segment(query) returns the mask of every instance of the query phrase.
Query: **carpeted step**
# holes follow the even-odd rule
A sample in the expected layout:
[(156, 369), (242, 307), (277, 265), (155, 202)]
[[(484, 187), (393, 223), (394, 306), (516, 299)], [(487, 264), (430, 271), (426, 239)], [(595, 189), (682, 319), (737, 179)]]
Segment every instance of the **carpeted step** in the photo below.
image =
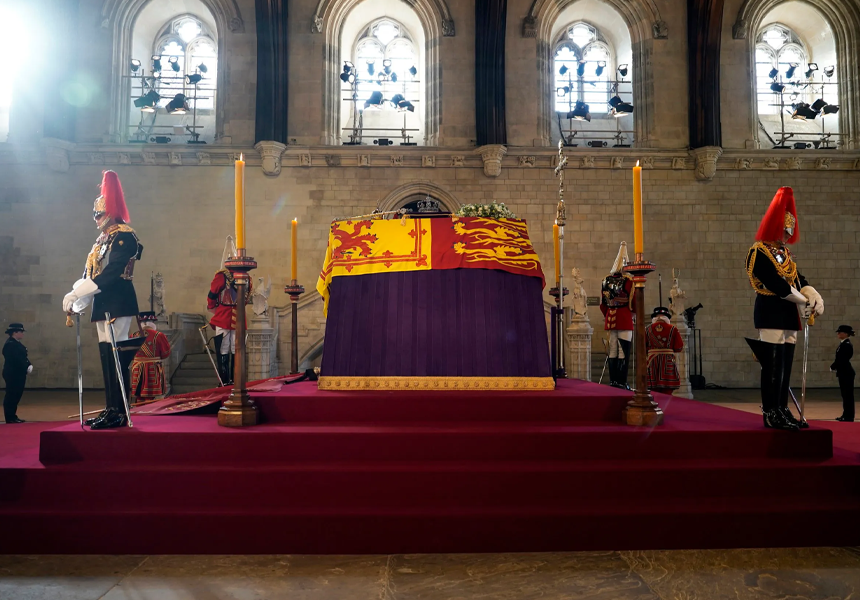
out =
[(47, 465), (85, 461), (106, 464), (230, 464), (345, 461), (500, 460), (680, 459), (787, 458), (826, 459), (832, 457), (832, 431), (815, 427), (799, 433), (764, 429), (672, 428), (668, 426), (653, 429), (596, 423), (537, 423), (393, 424), (274, 424), (238, 429), (218, 427), (214, 417), (141, 417), (135, 419), (136, 427), (96, 432), (84, 431), (73, 425), (42, 432), (40, 440), (40, 460)]
[[(663, 504), (631, 502), (623, 506), (595, 507), (591, 510), (516, 508), (361, 510), (255, 510), (252, 495), (231, 510), (210, 510), (201, 505), (191, 510), (124, 511), (111, 515), (107, 522), (102, 511), (36, 510), (0, 511), (0, 519), (6, 524), (0, 542), (0, 553), (31, 554), (65, 553), (88, 554), (374, 554), (464, 552), (531, 552), (596, 550), (826, 546), (853, 546), (860, 540), (860, 525), (856, 518), (856, 501), (751, 502), (744, 497), (694, 503), (666, 500)], [(93, 525), (109, 522), (115, 526), (109, 535), (92, 535)]]
[(660, 503), (669, 496), (674, 501), (697, 503), (724, 498), (768, 499), (772, 503), (805, 499), (813, 506), (822, 498), (860, 498), (860, 465), (845, 459), (833, 459), (829, 462), (766, 459), (752, 460), (683, 460), (631, 461), (491, 461), (312, 464), (253, 466), (172, 466), (95, 468), (91, 465), (29, 470), (24, 481), (16, 470), (0, 469), (0, 507), (55, 508), (60, 497), (62, 509), (104, 509), (106, 513), (128, 510), (192, 509), (203, 505), (210, 509), (227, 509), (243, 503), (250, 494), (255, 509), (285, 509), (336, 508), (343, 509), (455, 508), (515, 506), (539, 509), (560, 508), (591, 510), (595, 507), (623, 506), (633, 503)]

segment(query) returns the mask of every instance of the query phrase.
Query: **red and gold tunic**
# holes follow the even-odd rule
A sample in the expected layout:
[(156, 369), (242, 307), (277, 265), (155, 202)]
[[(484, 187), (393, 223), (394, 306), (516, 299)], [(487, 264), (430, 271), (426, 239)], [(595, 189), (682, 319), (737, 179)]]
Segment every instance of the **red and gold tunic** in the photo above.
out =
[[(163, 368), (161, 360), (170, 356), (171, 349), (167, 336), (159, 331), (149, 329), (145, 331), (146, 340), (137, 352), (131, 365), (131, 381), (132, 395), (142, 398), (152, 398), (163, 395), (165, 391), (165, 381)], [(136, 332), (130, 337), (139, 337), (142, 332)]]
[[(216, 273), (212, 281), (207, 299), (207, 309), (215, 311), (210, 320), (210, 326), (217, 327), (228, 330), (236, 330), (236, 310), (238, 290), (232, 274), (225, 268)], [(249, 280), (246, 296), (246, 305), (251, 301), (252, 284)]]
[(683, 351), (684, 346), (683, 341), (676, 327), (670, 324), (659, 320), (647, 327), (645, 337), (647, 356), (647, 388), (652, 389), (676, 389), (680, 387), (680, 380), (674, 353)]
[(633, 316), (635, 310), (633, 288), (633, 280), (628, 276), (620, 274), (607, 276), (603, 281), (600, 309), (605, 318), (604, 330), (618, 330), (629, 331), (634, 329)]

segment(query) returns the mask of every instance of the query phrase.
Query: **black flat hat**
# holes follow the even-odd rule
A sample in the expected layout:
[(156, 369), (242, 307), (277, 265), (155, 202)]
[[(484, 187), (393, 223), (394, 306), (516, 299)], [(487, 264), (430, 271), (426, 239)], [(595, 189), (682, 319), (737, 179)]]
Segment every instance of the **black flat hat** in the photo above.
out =
[(847, 325), (841, 325), (837, 328), (836, 333), (845, 333), (849, 335), (854, 337), (855, 333), (851, 326)]
[(8, 335), (17, 332), (25, 332), (23, 324), (19, 323), (10, 323), (5, 333)]

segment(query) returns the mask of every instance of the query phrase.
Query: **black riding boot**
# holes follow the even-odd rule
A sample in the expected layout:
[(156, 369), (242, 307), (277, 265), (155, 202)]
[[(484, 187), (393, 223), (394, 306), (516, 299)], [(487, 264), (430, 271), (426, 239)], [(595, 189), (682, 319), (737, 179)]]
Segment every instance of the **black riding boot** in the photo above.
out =
[(789, 430), (798, 430), (799, 428), (793, 420), (789, 421), (780, 409), (780, 396), (784, 374), (784, 344), (770, 344), (766, 342), (760, 342), (766, 344), (764, 356), (759, 358), (762, 367), (761, 382), (761, 391), (764, 422), (766, 427)]
[[(108, 411), (104, 417), (94, 422), (91, 426), (92, 430), (123, 427), (127, 424), (127, 419), (124, 400), (120, 386), (120, 380), (116, 373), (116, 367), (112, 364), (113, 379), (112, 383), (111, 402)], [(127, 394), (130, 381), (129, 366), (135, 356), (135, 351), (131, 350), (118, 350), (120, 372), (122, 373), (122, 381)], [(109, 343), (108, 348), (113, 364), (113, 351)]]
[(232, 379), (230, 371), (230, 354), (219, 354), (217, 355), (218, 359), (218, 369), (223, 385), (228, 385)]
[(105, 417), (112, 405), (112, 396), (116, 378), (113, 356), (110, 343), (104, 342), (99, 342), (99, 351), (103, 374), (103, 378), (105, 389), (105, 409), (95, 417), (86, 420), (85, 425), (91, 426), (97, 421)]
[(609, 375), (609, 385), (613, 387), (617, 387), (617, 368), (618, 358), (607, 358), (607, 368)]
[(808, 423), (799, 420), (795, 418), (789, 407), (790, 380), (791, 376), (796, 345), (787, 343), (783, 345), (784, 349), (783, 354), (783, 370), (782, 383), (780, 388), (779, 403), (778, 408), (783, 414), (787, 420), (794, 423), (800, 428), (809, 428)]
[(620, 339), (618, 341), (621, 351), (625, 357), (617, 359), (619, 360), (617, 371), (617, 386), (623, 389), (630, 390), (627, 382), (628, 380), (628, 369), (632, 342)]

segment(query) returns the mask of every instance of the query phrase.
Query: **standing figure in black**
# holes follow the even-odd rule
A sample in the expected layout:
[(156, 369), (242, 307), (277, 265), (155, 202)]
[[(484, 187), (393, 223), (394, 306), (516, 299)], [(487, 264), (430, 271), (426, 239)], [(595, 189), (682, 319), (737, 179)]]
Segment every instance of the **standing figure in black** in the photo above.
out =
[[(114, 171), (104, 171), (101, 186), (101, 194), (94, 202), (93, 216), (100, 233), (87, 258), (83, 278), (77, 281), (63, 300), (63, 309), (66, 313), (83, 311), (91, 301), (93, 306), (91, 320), (97, 327), (107, 406), (98, 416), (86, 422), (93, 429), (120, 427), (128, 423), (111, 342), (109, 324), (105, 319), (105, 312), (110, 313), (119, 351), (121, 373), (126, 392), (130, 389), (129, 366), (135, 356), (137, 347), (122, 351), (123, 345), (134, 346), (133, 341), (128, 341), (131, 322), (139, 313), (137, 300), (132, 280), (135, 261), (140, 259), (143, 248), (134, 231), (128, 224), (130, 218), (119, 179)], [(142, 342), (145, 338), (136, 338)]]
[(5, 332), (9, 336), (4, 345), (2, 352), (5, 361), (2, 374), (6, 387), (5, 397), (3, 404), (5, 420), (6, 424), (23, 423), (26, 422), (16, 416), (17, 408), (25, 387), (27, 375), (32, 372), (33, 367), (28, 359), (27, 350), (21, 341), (25, 330), (22, 323), (11, 323)]
[(836, 372), (838, 380), (843, 403), (843, 414), (835, 420), (846, 422), (853, 422), (855, 418), (854, 391), (855, 372), (850, 363), (853, 353), (853, 347), (848, 337), (856, 335), (854, 331), (849, 325), (840, 325), (836, 332), (840, 342), (836, 352), (835, 360), (829, 369)]
[(778, 190), (761, 222), (756, 237), (756, 242), (750, 249), (746, 258), (746, 270), (751, 284), (756, 294), (754, 309), (754, 324), (759, 333), (759, 340), (746, 338), (761, 366), (761, 392), (764, 427), (798, 431), (802, 424), (795, 419), (788, 407), (789, 386), (798, 332), (802, 329), (801, 318), (805, 321), (813, 314), (820, 315), (825, 311), (821, 296), (800, 273), (788, 247), (799, 239), (799, 226), (793, 191), (790, 187), (783, 187)]

